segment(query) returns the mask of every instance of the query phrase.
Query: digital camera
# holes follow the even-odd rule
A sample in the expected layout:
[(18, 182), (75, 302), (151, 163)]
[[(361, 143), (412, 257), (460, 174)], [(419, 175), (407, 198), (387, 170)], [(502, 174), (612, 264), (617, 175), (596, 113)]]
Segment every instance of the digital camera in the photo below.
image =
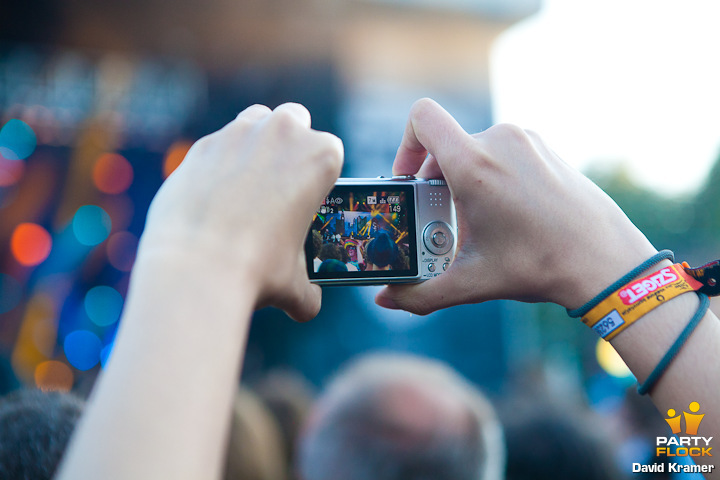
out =
[(438, 275), (447, 270), (455, 254), (456, 242), (456, 228), (455, 211), (449, 189), (444, 180), (418, 179), (412, 176), (397, 176), (389, 178), (340, 178), (314, 216), (306, 242), (307, 273), (313, 283), (327, 285), (375, 285), (419, 282)]

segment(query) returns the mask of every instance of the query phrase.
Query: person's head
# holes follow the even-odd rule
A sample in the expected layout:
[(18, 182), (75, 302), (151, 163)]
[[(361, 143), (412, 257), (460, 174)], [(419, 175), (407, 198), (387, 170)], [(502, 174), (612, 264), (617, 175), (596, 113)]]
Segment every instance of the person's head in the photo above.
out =
[(316, 258), (319, 254), (322, 247), (323, 242), (322, 240), (322, 236), (318, 230), (313, 229), (310, 236), (309, 241), (309, 247), (312, 258)]
[(501, 428), (492, 407), (482, 394), (449, 367), (437, 361), (409, 355), (395, 354), (375, 354), (354, 363), (336, 378), (321, 397), (314, 409), (300, 439), (297, 469), (303, 480), (389, 480), (422, 479), (467, 480), (499, 480), (504, 474), (504, 442)]
[(410, 269), (410, 263), (409, 250), (407, 246), (403, 245), (398, 245), (398, 254), (392, 266), (392, 270), (406, 270)]
[(287, 468), (281, 432), (271, 412), (254, 393), (246, 389), (240, 389), (237, 393), (233, 407), (229, 441), (227, 446), (224, 476), (224, 480), (285, 480)]
[(50, 480), (58, 466), (76, 424), (83, 410), (84, 402), (72, 394), (56, 392), (45, 393), (41, 391), (23, 389), (11, 393), (0, 399), (0, 478), (6, 479)]
[(318, 258), (323, 261), (331, 259), (342, 261), (342, 247), (334, 243), (325, 243), (321, 248), (319, 253)]
[(536, 397), (519, 403), (503, 415), (506, 419), (504, 423), (508, 453), (506, 470), (507, 480), (617, 480), (625, 478), (616, 465), (616, 458), (613, 451), (613, 438), (598, 418), (574, 405), (558, 405)]
[(382, 268), (386, 267), (394, 262), (398, 255), (398, 247), (387, 232), (382, 231), (367, 244), (366, 251), (368, 262)]
[(330, 273), (347, 272), (348, 270), (347, 265), (340, 260), (332, 259), (327, 259), (322, 262), (318, 268), (318, 273)]
[(315, 394), (314, 388), (304, 377), (297, 372), (285, 369), (270, 371), (254, 385), (253, 389), (273, 415), (281, 432), (288, 470), (288, 478), (296, 478), (291, 468), (296, 454), (297, 441), (302, 427), (313, 405)]
[(345, 249), (350, 260), (350, 261), (355, 262), (357, 261), (357, 246), (355, 243), (351, 242), (346, 242), (344, 246)]

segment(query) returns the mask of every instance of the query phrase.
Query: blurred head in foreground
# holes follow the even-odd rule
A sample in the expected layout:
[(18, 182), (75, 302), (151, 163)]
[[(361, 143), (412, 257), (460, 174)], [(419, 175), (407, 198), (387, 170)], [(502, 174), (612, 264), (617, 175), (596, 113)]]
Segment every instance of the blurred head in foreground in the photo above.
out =
[(285, 480), (286, 476), (285, 452), (283, 448), (281, 432), (272, 414), (256, 394), (242, 387), (238, 392), (234, 401), (229, 440), (227, 447), (224, 480)]
[(375, 354), (355, 362), (335, 379), (316, 404), (300, 440), (298, 463), (300, 477), (305, 480), (406, 480), (415, 479), (458, 480), (500, 480), (504, 472), (504, 442), (501, 427), (491, 405), (480, 392), (445, 364), (420, 357), (396, 354)]
[(590, 412), (572, 404), (560, 405), (536, 397), (516, 404), (504, 425), (508, 449), (507, 468), (507, 480), (621, 480), (627, 477), (617, 468), (613, 451), (614, 441), (607, 424)]
[(23, 389), (11, 393), (0, 399), (0, 479), (50, 480), (58, 466), (73, 431), (84, 407), (84, 402), (70, 393), (50, 392), (46, 393), (39, 390), (27, 390)]

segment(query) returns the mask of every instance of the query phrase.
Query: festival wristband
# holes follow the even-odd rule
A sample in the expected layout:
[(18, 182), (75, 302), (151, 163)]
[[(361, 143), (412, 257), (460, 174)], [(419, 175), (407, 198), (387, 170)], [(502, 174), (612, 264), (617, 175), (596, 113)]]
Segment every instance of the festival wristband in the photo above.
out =
[(658, 306), (684, 293), (691, 292), (702, 288), (703, 284), (687, 273), (682, 264), (674, 264), (620, 287), (587, 313), (582, 319), (583, 323), (589, 326), (605, 340), (610, 340), (634, 322)]

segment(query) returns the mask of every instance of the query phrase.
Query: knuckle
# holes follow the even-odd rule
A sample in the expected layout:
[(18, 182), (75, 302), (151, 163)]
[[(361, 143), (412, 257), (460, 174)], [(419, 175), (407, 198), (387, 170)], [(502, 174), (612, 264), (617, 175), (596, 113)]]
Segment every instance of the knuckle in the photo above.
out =
[(309, 110), (303, 105), (299, 103), (295, 102), (288, 102), (281, 105), (275, 110), (282, 110), (293, 111), (297, 114), (305, 116), (305, 115), (309, 115)]
[(217, 138), (217, 131), (208, 135), (204, 136), (199, 139), (192, 145), (191, 150), (195, 152), (200, 155), (204, 155), (210, 150), (211, 146)]
[(271, 126), (284, 132), (288, 132), (292, 130), (298, 123), (296, 116), (291, 113), (288, 109), (276, 109), (270, 117), (269, 122)]
[(410, 112), (410, 117), (415, 118), (421, 117), (431, 110), (436, 108), (437, 104), (435, 101), (427, 97), (416, 100), (411, 107)]
[(496, 125), (491, 129), (495, 130), (502, 136), (519, 140), (527, 138), (527, 132), (523, 129), (516, 125), (511, 123), (501, 123)]
[(488, 133), (493, 133), (495, 134), (505, 141), (508, 141), (518, 143), (530, 143), (530, 138), (527, 131), (517, 125), (508, 123), (502, 123), (494, 126), (487, 130)]
[(318, 160), (316, 163), (321, 170), (323, 175), (336, 178), (340, 173), (343, 165), (344, 149), (342, 142), (339, 138), (334, 135), (324, 132), (318, 132), (319, 138), (319, 149)]

